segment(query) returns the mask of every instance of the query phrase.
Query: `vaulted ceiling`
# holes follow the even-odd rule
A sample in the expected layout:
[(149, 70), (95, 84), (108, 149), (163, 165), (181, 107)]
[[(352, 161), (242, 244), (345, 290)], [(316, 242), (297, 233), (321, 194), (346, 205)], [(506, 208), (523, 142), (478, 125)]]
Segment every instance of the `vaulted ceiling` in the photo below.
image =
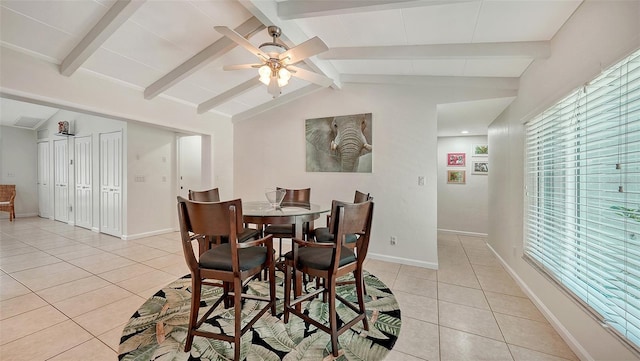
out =
[[(193, 112), (216, 112), (241, 120), (324, 88), (294, 77), (282, 90), (282, 95), (274, 99), (258, 79), (257, 69), (223, 71), (223, 65), (256, 63), (257, 57), (214, 30), (214, 26), (226, 26), (247, 37), (254, 46), (271, 41), (264, 26), (277, 25), (283, 30), (282, 41), (292, 47), (317, 35), (330, 49), (297, 65), (333, 79), (332, 89), (339, 91), (346, 83), (422, 84), (436, 86), (467, 86), (477, 88), (517, 90), (519, 78), (533, 61), (549, 57), (551, 39), (583, 0), (372, 0), (368, 1), (306, 0), (194, 0), (150, 1), (128, 0), (26, 1), (1, 0), (0, 5), (0, 45), (29, 54), (60, 66), (60, 76), (72, 77), (79, 71), (89, 72), (139, 90), (145, 98), (164, 97), (193, 106)], [(472, 134), (486, 134), (486, 126), (511, 102), (512, 97), (461, 104), (449, 104), (440, 106), (439, 135), (455, 135), (465, 128)]]

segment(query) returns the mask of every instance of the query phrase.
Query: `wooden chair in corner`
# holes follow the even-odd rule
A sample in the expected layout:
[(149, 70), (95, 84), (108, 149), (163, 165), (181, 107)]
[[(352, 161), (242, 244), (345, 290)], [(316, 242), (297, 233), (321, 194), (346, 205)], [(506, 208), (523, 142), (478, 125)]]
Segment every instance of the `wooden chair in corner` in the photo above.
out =
[[(285, 255), (285, 263), (284, 322), (287, 323), (291, 313), (301, 318), (306, 322), (314, 325), (331, 336), (332, 356), (339, 357), (338, 336), (362, 320), (365, 331), (369, 327), (365, 309), (364, 294), (363, 265), (368, 248), (373, 211), (373, 202), (351, 203), (333, 201), (336, 211), (333, 215), (334, 219), (333, 224), (337, 242), (325, 243), (308, 242), (303, 240), (294, 239), (293, 250)], [(312, 318), (301, 309), (301, 303), (315, 298), (319, 294), (327, 295), (326, 299), (329, 311), (329, 326)], [(352, 272), (354, 276), (358, 305), (353, 304), (336, 293), (337, 278)], [(336, 301), (339, 301), (354, 311), (357, 315), (351, 320), (343, 320), (342, 326), (338, 328), (336, 308)], [(323, 279), (322, 285), (312, 292), (302, 294), (302, 274), (305, 274)], [(347, 243), (346, 238), (350, 233), (359, 235), (355, 243)], [(293, 290), (294, 298), (290, 298)]]
[(15, 205), (14, 205), (16, 194), (16, 185), (10, 185), (2, 184), (0, 187), (0, 211), (9, 212), (9, 219), (11, 223), (15, 218)]
[[(197, 202), (178, 197), (178, 214), (184, 255), (191, 273), (192, 283), (192, 296), (188, 332), (184, 352), (190, 352), (195, 335), (233, 343), (234, 351), (234, 360), (240, 360), (240, 339), (261, 316), (269, 310), (275, 316), (276, 312), (275, 269), (274, 265), (272, 236), (239, 243), (238, 236), (242, 229), (242, 204), (240, 199), (223, 202)], [(233, 336), (198, 329), (222, 302), (226, 308), (232, 304), (235, 312), (234, 331)], [(243, 286), (263, 270), (269, 270), (269, 297), (263, 297), (242, 293)], [(199, 318), (202, 285), (223, 287), (222, 296)], [(213, 238), (227, 236), (229, 241), (205, 252), (197, 258), (193, 251), (192, 240), (204, 237)], [(241, 307), (244, 299), (253, 299), (265, 302), (264, 306), (243, 327)]]

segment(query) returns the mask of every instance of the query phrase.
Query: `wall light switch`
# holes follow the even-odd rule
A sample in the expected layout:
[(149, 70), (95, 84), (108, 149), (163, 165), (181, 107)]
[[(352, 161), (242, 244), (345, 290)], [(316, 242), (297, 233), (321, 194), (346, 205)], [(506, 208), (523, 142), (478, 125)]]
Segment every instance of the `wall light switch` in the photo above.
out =
[(418, 185), (420, 186), (424, 186), (425, 182), (425, 177), (423, 176), (418, 176)]

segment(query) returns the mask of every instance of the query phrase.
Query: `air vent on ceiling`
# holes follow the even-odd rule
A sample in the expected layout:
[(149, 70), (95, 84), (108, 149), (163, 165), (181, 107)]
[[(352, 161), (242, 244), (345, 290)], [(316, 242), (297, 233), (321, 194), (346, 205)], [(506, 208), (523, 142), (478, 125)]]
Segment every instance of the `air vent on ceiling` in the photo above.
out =
[(32, 117), (20, 117), (14, 124), (15, 126), (20, 127), (32, 129), (34, 129), (43, 119), (34, 118)]

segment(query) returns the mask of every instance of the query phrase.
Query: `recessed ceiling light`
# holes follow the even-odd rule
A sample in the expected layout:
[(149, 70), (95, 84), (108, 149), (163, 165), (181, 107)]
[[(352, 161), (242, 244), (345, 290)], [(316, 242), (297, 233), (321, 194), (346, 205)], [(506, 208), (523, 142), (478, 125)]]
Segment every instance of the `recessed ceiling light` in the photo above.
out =
[(460, 132), (462, 133), (460, 134), (467, 134), (470, 132), (466, 130), (464, 130)]

